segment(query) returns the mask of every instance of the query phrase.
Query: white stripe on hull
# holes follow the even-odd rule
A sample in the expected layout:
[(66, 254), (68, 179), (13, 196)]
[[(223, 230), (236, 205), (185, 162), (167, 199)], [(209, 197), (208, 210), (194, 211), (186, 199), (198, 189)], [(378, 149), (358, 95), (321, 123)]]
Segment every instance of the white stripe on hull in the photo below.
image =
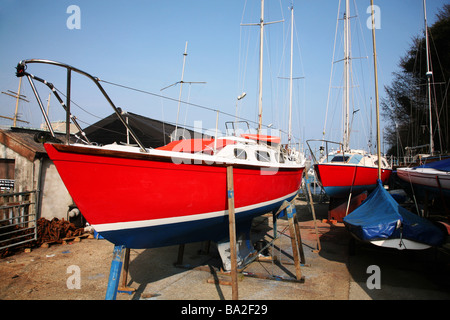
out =
[[(101, 224), (92, 225), (97, 232), (114, 231), (118, 230), (139, 228), (156, 226), (173, 224), (177, 223), (188, 222), (198, 220), (202, 220), (211, 218), (215, 218), (228, 215), (228, 210), (220, 210), (220, 211), (198, 214), (183, 216), (167, 218), (146, 220), (137, 221), (121, 222)], [(276, 203), (297, 195), (298, 190), (288, 195), (277, 199), (276, 199), (256, 204), (238, 208), (234, 209), (236, 214), (256, 209)]]

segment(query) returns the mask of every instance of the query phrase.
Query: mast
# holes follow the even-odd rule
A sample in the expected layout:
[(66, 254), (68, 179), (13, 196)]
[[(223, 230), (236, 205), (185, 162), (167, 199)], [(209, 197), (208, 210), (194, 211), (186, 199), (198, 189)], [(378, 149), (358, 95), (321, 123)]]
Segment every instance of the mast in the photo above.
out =
[(19, 84), (19, 85), (17, 93), (13, 91), (9, 90), (6, 90), (9, 92), (2, 92), (0, 93), (5, 94), (12, 97), (16, 99), (15, 110), (14, 115), (13, 117), (1, 116), (0, 114), (0, 118), (8, 119), (9, 120), (13, 120), (13, 127), (16, 127), (17, 123), (17, 121), (26, 123), (30, 122), (19, 119), (18, 108), (19, 104), (19, 100), (22, 100), (26, 102), (30, 102), (26, 99), (26, 95), (20, 94), (21, 90), (21, 81), (22, 79), (20, 77)]
[(178, 124), (180, 109), (181, 100), (183, 84), (185, 83), (190, 84), (206, 84), (206, 82), (196, 82), (188, 81), (190, 82), (184, 81), (185, 65), (186, 65), (187, 49), (188, 43), (186, 40), (185, 50), (183, 54), (183, 64), (182, 69), (181, 80), (167, 86), (159, 90), (161, 91), (165, 90), (169, 88), (178, 84), (180, 84), (180, 88), (179, 95), (177, 112), (176, 123), (175, 127), (174, 136), (171, 136), (171, 140), (173, 140), (173, 138), (178, 138)]
[(178, 102), (177, 115), (175, 131), (175, 138), (179, 137), (178, 136), (178, 131), (177, 133), (178, 128), (178, 124), (180, 108), (181, 99), (183, 83), (185, 67), (187, 52), (187, 47), (188, 43), (186, 40), (185, 50), (183, 56), (183, 64), (181, 77), (180, 86), (179, 98)]
[(270, 24), (281, 22), (284, 22), (284, 20), (277, 21), (265, 23), (264, 20), (264, 0), (261, 0), (261, 15), (260, 22), (256, 24), (255, 23), (251, 24), (241, 24), (241, 26), (260, 26), (260, 50), (259, 73), (259, 94), (258, 103), (259, 107), (258, 118), (258, 135), (260, 134), (262, 127), (262, 103), (263, 81), (263, 56), (264, 34), (264, 26)]
[(350, 9), (349, 0), (346, 0), (346, 7), (344, 15), (344, 79), (345, 83), (344, 88), (344, 131), (343, 138), (344, 152), (349, 150), (350, 129), (349, 128), (349, 116), (350, 94), (350, 39), (350, 27), (349, 23), (350, 15)]
[(16, 125), (18, 114), (18, 108), (20, 95), (21, 89), (21, 84), (22, 78), (19, 79), (19, 84), (17, 96), (15, 108), (14, 118), (13, 122), (13, 126), (16, 127)]
[(433, 129), (432, 119), (432, 115), (431, 92), (431, 83), (432, 71), (430, 70), (429, 51), (428, 34), (427, 19), (426, 4), (426, 0), (423, 0), (424, 18), (425, 30), (426, 52), (426, 56), (427, 70), (426, 74), (427, 80), (428, 102), (429, 112), (429, 119), (430, 141), (430, 152), (432, 156), (434, 153)]
[(288, 132), (288, 147), (292, 146), (291, 145), (292, 135), (292, 108), (293, 86), (293, 80), (302, 79), (304, 78), (302, 77), (293, 77), (293, 45), (294, 23), (294, 7), (293, 5), (290, 7), (291, 11), (291, 29), (290, 50), (290, 76), (288, 77), (280, 77), (281, 79), (285, 79), (289, 80), (289, 117), (288, 121), (289, 125)]
[(377, 140), (378, 172), (378, 179), (381, 180), (381, 142), (380, 121), (379, 100), (378, 85), (377, 62), (376, 48), (375, 27), (375, 18), (373, 0), (371, 0), (371, 7), (372, 29), (372, 38), (373, 46), (374, 64), (375, 86), (376, 111), (377, 131)]
[(292, 133), (292, 101), (293, 81), (293, 37), (294, 17), (294, 8), (292, 4), (291, 9), (291, 41), (290, 46), (291, 44), (290, 61), (290, 94), (289, 100), (290, 98), (289, 113), (289, 119), (288, 138), (288, 146), (290, 147), (291, 143)]
[(258, 123), (258, 136), (261, 132), (262, 124), (262, 101), (263, 79), (263, 55), (264, 33), (264, 0), (261, 0), (261, 8), (260, 29), (260, 51), (259, 72), (259, 96), (258, 100), (259, 102)]

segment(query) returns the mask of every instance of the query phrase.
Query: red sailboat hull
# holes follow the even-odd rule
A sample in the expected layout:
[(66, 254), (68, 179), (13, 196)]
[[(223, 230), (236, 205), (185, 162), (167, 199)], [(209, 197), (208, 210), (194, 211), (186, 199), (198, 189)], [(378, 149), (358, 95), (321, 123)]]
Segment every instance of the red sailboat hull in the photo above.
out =
[[(124, 245), (129, 248), (147, 248), (206, 240), (217, 240), (227, 235), (228, 212), (227, 203), (226, 164), (214, 164), (196, 161), (188, 163), (167, 156), (106, 150), (97, 148), (49, 144), (44, 145), (74, 201), (88, 222), (106, 238), (117, 245)], [(247, 165), (234, 165), (234, 183), (236, 218), (237, 223), (248, 224), (254, 216), (276, 210), (283, 201), (293, 199), (297, 193), (301, 182), (303, 167), (281, 168), (269, 168)]]
[[(347, 197), (350, 193), (357, 194), (366, 191), (370, 191), (376, 188), (378, 176), (378, 168), (365, 166), (334, 164), (325, 163), (313, 165), (319, 181), (327, 194), (331, 197)], [(387, 183), (393, 170), (387, 169), (381, 169), (381, 179), (383, 184)]]

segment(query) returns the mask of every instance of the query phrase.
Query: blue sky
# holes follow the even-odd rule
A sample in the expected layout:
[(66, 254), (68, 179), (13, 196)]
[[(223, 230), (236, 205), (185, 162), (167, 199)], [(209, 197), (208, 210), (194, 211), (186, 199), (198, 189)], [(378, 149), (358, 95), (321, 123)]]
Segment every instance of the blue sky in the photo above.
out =
[[(0, 5), (0, 40), (2, 45), (0, 64), (0, 89), (16, 91), (18, 86), (14, 68), (21, 59), (37, 58), (54, 60), (70, 64), (104, 80), (178, 99), (179, 85), (161, 92), (162, 88), (180, 80), (186, 40), (188, 44), (184, 81), (201, 81), (207, 84), (184, 85), (182, 100), (232, 114), (236, 112), (236, 98), (244, 91), (248, 95), (238, 103), (238, 115), (252, 121), (257, 121), (257, 81), (259, 28), (255, 27), (241, 27), (240, 23), (255, 23), (259, 21), (260, 0), (253, 0), (127, 1), (1, 0)], [(339, 0), (294, 0), (295, 16), (294, 77), (305, 77), (294, 82), (294, 103), (293, 134), (302, 141), (321, 138), (325, 119)], [(263, 123), (287, 130), (288, 81), (278, 78), (288, 76), (289, 64), (290, 0), (266, 0), (265, 22), (284, 19), (285, 23), (266, 26), (266, 39), (263, 106)], [(384, 96), (383, 86), (390, 84), (400, 58), (410, 46), (412, 37), (422, 34), (424, 28), (422, 0), (379, 0), (374, 3), (380, 7), (381, 29), (376, 32), (380, 82), (380, 96)], [(366, 27), (368, 0), (356, 0), (359, 19), (352, 19), (353, 57), (368, 56), (368, 59), (354, 59), (354, 72), (362, 65), (366, 70), (358, 79), (357, 87), (366, 103), (373, 97), (373, 76), (371, 31)], [(161, 120), (175, 122), (177, 110), (176, 102), (103, 84), (116, 104), (125, 110)], [(73, 110), (84, 126), (113, 112), (88, 80), (76, 76), (73, 81), (73, 101), (97, 117), (94, 117), (75, 106)], [(214, 128), (216, 113), (190, 106), (181, 105), (180, 122), (189, 126), (200, 120), (204, 128)], [(30, 65), (28, 71), (47, 80), (64, 92), (65, 84), (65, 71), (50, 66)], [(20, 104), (21, 119), (31, 121), (34, 127), (39, 126), (42, 119), (29, 85), (25, 80), (22, 91), (31, 102)], [(353, 147), (366, 147), (369, 128), (361, 125), (358, 120), (368, 121), (369, 115), (362, 113), (369, 108), (358, 105), (354, 108), (362, 110), (355, 115)], [(330, 103), (327, 123), (336, 127), (328, 129), (329, 138), (340, 139), (339, 113)], [(72, 14), (66, 12), (70, 5), (77, 5), (80, 9), (81, 29), (69, 29), (66, 25)], [(0, 93), (0, 115), (13, 116), (15, 99)], [(435, 21), (437, 10), (450, 1), (438, 0), (427, 0), (427, 9), (429, 26)], [(62, 110), (53, 96), (50, 101), (50, 118), (55, 121), (65, 119)], [(338, 64), (335, 64), (332, 85), (338, 88), (341, 77)], [(43, 86), (38, 85), (41, 98), (47, 104), (48, 92)], [(224, 130), (223, 123), (234, 119), (220, 114), (220, 130)], [(339, 41), (336, 48), (335, 61), (342, 57)], [(331, 100), (340, 106), (340, 99), (333, 93)], [(6, 120), (0, 120), (0, 124), (11, 124)], [(352, 15), (356, 11), (351, 0)], [(344, 12), (342, 2), (339, 17)], [(362, 34), (363, 42), (356, 41)], [(342, 33), (341, 23), (337, 32)]]

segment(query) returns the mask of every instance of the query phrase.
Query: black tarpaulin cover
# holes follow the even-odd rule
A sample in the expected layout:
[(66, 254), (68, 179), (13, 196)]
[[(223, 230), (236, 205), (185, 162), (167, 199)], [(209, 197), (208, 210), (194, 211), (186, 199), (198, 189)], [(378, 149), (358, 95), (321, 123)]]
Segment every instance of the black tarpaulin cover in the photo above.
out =
[[(175, 125), (149, 118), (129, 112), (122, 115), (125, 120), (143, 144), (146, 147), (155, 148), (163, 146), (172, 141), (170, 137), (176, 129)], [(104, 145), (115, 143), (127, 143), (127, 129), (114, 113), (109, 116), (88, 127), (83, 130), (90, 141)], [(184, 138), (205, 137), (201, 133), (195, 132), (178, 126), (177, 132), (183, 132)], [(130, 144), (137, 144), (131, 136), (129, 138)]]

